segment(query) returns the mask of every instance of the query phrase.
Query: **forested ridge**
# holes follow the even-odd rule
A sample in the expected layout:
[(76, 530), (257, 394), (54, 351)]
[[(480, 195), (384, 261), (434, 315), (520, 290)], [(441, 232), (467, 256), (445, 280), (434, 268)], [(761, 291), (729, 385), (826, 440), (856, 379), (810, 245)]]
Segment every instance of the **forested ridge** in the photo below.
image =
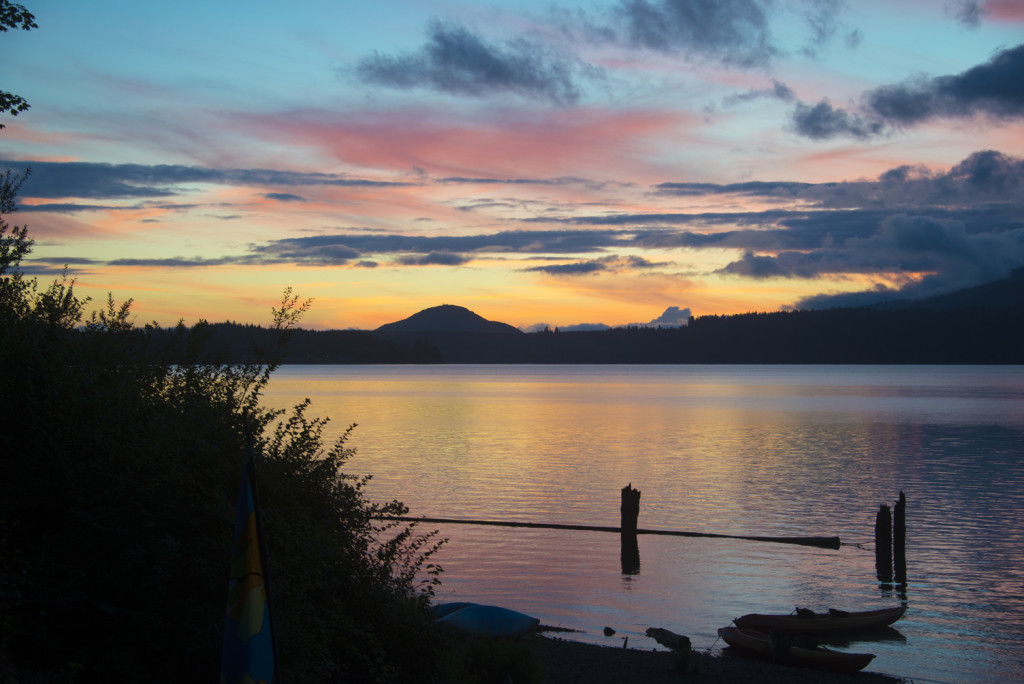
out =
[[(575, 332), (548, 331), (516, 335), (476, 332), (391, 332), (297, 330), (285, 353), (284, 363), (302, 364), (317, 363), (353, 364), (380, 363), (655, 363), (822, 364), (1024, 364), (1024, 308), (979, 306), (944, 310), (925, 308), (887, 309), (858, 308), (703, 316), (693, 318), (688, 326), (677, 328), (624, 327), (601, 331)], [(257, 326), (224, 323), (215, 325), (211, 345), (230, 355), (241, 354), (251, 341), (260, 339), (269, 332)]]

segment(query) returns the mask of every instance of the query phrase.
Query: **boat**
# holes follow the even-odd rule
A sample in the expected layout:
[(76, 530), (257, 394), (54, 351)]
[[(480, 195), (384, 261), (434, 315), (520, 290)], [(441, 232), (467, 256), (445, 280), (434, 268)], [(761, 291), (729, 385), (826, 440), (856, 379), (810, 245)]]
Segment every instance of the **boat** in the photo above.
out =
[(797, 608), (795, 612), (789, 615), (749, 614), (737, 618), (733, 621), (737, 627), (747, 628), (763, 632), (782, 631), (793, 633), (819, 634), (843, 631), (863, 630), (886, 627), (894, 623), (904, 615), (907, 606), (902, 605), (897, 607), (869, 611), (849, 612), (831, 609), (826, 613), (818, 613), (805, 609)]
[(468, 602), (451, 602), (447, 603), (436, 604), (431, 607), (434, 615), (435, 621), (440, 619), (458, 610), (471, 606), (480, 604)]
[(781, 663), (837, 672), (854, 672), (864, 669), (876, 655), (869, 653), (851, 653), (833, 650), (818, 646), (812, 647), (797, 645), (785, 637), (781, 640), (766, 633), (746, 628), (730, 626), (718, 629), (719, 636), (729, 645), (743, 651), (770, 658)]
[[(435, 620), (437, 624), (446, 625), (471, 634), (494, 636), (517, 636), (533, 632), (539, 624), (539, 619), (513, 610), (497, 606), (470, 603), (459, 607), (452, 604), (441, 604), (436, 612), (446, 612)], [(448, 612), (444, 610), (448, 608), (455, 608)]]

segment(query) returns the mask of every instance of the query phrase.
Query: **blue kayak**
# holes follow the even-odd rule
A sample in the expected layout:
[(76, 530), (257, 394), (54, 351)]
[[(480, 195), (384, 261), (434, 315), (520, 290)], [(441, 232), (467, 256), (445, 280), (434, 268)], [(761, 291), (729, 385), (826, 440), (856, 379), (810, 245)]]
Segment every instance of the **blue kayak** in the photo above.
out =
[(436, 621), (456, 611), (470, 606), (479, 605), (479, 604), (468, 602), (450, 602), (448, 603), (436, 604), (431, 607)]
[(435, 614), (440, 614), (436, 622), (454, 627), (468, 633), (492, 636), (515, 636), (533, 631), (539, 624), (539, 619), (516, 611), (496, 606), (468, 603), (470, 604), (441, 604), (435, 607)]

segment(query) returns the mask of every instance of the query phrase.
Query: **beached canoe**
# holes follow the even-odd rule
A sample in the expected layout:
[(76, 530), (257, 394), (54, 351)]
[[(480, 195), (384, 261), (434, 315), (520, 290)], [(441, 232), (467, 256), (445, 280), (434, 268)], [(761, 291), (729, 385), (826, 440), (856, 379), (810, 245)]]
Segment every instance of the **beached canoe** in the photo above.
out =
[(783, 631), (794, 633), (816, 634), (869, 629), (889, 626), (901, 618), (906, 610), (906, 605), (892, 608), (857, 612), (851, 612), (832, 610), (823, 614), (801, 609), (790, 615), (750, 614), (734, 619), (736, 626), (764, 632)]
[(539, 619), (516, 611), (497, 606), (469, 604), (446, 613), (435, 621), (439, 624), (447, 625), (468, 633), (492, 636), (514, 636), (529, 633), (539, 625)]
[(719, 635), (729, 645), (743, 651), (770, 658), (781, 663), (838, 672), (856, 672), (867, 666), (876, 655), (868, 653), (848, 653), (820, 647), (811, 648), (796, 645), (787, 640), (783, 645), (765, 633), (750, 629), (735, 627), (725, 627), (718, 630)]

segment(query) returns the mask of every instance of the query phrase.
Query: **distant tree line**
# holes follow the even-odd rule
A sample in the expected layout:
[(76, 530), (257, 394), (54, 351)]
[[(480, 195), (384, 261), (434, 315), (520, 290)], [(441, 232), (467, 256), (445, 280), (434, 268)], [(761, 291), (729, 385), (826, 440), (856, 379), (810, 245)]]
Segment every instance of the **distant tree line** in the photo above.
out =
[[(284, 363), (371, 364), (375, 363), (622, 364), (1019, 364), (1024, 363), (1024, 309), (969, 307), (951, 310), (914, 309), (884, 310), (861, 308), (701, 316), (680, 328), (625, 327), (601, 331), (573, 332), (545, 331), (519, 335), (465, 332), (378, 333), (367, 331), (327, 331), (297, 330), (286, 351)], [(218, 351), (234, 357), (271, 332), (258, 327), (227, 323), (214, 325), (211, 341)]]

